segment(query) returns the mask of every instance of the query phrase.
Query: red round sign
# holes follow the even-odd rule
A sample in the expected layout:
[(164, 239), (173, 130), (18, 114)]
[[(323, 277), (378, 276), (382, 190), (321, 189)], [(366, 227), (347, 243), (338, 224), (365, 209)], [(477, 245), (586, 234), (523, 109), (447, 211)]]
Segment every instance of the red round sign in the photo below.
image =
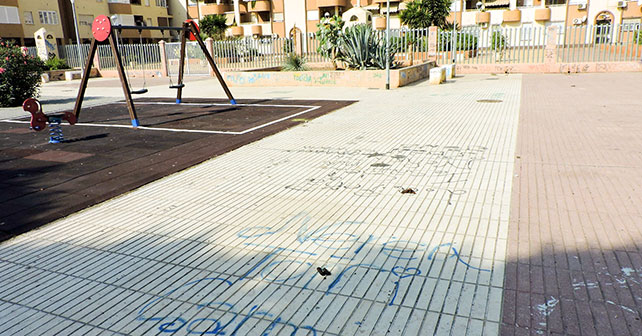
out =
[(92, 31), (93, 35), (96, 40), (101, 42), (106, 40), (110, 36), (112, 28), (111, 22), (109, 18), (105, 15), (101, 15), (96, 17), (92, 25)]

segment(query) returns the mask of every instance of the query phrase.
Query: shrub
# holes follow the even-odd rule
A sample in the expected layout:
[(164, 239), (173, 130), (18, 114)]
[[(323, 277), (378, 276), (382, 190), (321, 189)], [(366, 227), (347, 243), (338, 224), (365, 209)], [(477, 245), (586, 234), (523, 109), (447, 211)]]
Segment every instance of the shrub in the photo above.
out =
[(51, 58), (50, 58), (45, 62), (45, 66), (50, 70), (57, 70), (68, 69), (70, 68), (64, 59), (61, 59), (56, 56), (55, 56)]
[(507, 45), (506, 41), (506, 37), (502, 35), (500, 31), (494, 31), (491, 36), (491, 48), (496, 51), (502, 51)]
[(305, 58), (293, 52), (287, 55), (284, 63), (282, 67), (283, 72), (284, 71), (304, 71), (308, 69), (305, 66), (306, 61)]
[(636, 44), (642, 45), (642, 30), (637, 30), (639, 31), (635, 32), (634, 40)]
[(45, 64), (39, 59), (23, 54), (20, 48), (0, 39), (0, 107), (20, 106), (25, 99), (37, 96), (40, 83), (40, 76), (46, 69)]
[(319, 24), (317, 24), (317, 29), (316, 36), (319, 41), (319, 45), (317, 49), (318, 53), (327, 58), (330, 58), (336, 70), (336, 62), (341, 56), (340, 54), (339, 43), (342, 33), (342, 29), (345, 23), (342, 21), (341, 17), (335, 15), (333, 18), (323, 18)]
[[(459, 32), (457, 39), (457, 51), (469, 50), (473, 50), (477, 49), (478, 45), (478, 39), (475, 35), (468, 33)], [(451, 40), (452, 36), (451, 32), (446, 32), (438, 38), (438, 47), (439, 51), (450, 51), (452, 46)]]

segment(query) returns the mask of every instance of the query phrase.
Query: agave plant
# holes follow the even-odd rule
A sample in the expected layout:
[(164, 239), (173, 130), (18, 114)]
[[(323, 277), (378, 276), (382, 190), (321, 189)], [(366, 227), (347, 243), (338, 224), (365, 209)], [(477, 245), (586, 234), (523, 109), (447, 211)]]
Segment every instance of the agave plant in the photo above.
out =
[(347, 28), (341, 38), (341, 41), (339, 47), (341, 51), (341, 60), (347, 63), (350, 68), (363, 70), (370, 66), (371, 55), (373, 54), (375, 44), (372, 29), (369, 25), (361, 24)]
[[(340, 56), (339, 60), (345, 62), (349, 68), (363, 70), (373, 68), (384, 69), (386, 66), (386, 44), (384, 39), (377, 37), (371, 26), (366, 24), (357, 24), (346, 29), (342, 35), (339, 42)], [(394, 62), (394, 56), (399, 48), (391, 44), (388, 60), (391, 68), (397, 66)]]
[(303, 71), (307, 70), (306, 66), (305, 65), (306, 61), (305, 58), (293, 52), (287, 55), (283, 65), (282, 68), (283, 71)]
[(379, 40), (375, 48), (375, 53), (373, 56), (373, 62), (375, 67), (379, 69), (385, 69), (388, 63), (390, 68), (396, 68), (399, 64), (395, 60), (395, 55), (399, 50), (401, 46), (398, 44), (394, 44), (390, 43), (390, 50), (387, 58), (386, 55), (386, 46), (385, 39), (379, 39)]

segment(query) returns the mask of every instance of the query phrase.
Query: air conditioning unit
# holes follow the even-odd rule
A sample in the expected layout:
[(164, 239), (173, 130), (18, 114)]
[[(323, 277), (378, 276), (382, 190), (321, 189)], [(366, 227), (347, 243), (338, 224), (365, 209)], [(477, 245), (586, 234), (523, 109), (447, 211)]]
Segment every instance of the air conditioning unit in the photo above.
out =
[(621, 0), (617, 2), (617, 7), (620, 8), (626, 8), (627, 6), (627, 2), (623, 0)]
[(586, 10), (587, 6), (587, 4), (586, 3), (582, 3), (578, 5), (578, 10)]

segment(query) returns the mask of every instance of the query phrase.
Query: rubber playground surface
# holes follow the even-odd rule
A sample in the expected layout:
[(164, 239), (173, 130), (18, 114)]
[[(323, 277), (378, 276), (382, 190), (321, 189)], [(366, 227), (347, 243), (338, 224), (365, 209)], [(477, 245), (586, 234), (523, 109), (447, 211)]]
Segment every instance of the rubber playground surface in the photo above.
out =
[(141, 127), (132, 129), (125, 102), (83, 108), (77, 125), (71, 126), (63, 122), (64, 143), (50, 145), (48, 131), (35, 132), (29, 129), (29, 117), (0, 121), (0, 190), (0, 241), (70, 214), (211, 158), (350, 104), (350, 101), (242, 100), (234, 106), (221, 99), (185, 99), (181, 105), (174, 104), (173, 99), (148, 98), (135, 100)]

